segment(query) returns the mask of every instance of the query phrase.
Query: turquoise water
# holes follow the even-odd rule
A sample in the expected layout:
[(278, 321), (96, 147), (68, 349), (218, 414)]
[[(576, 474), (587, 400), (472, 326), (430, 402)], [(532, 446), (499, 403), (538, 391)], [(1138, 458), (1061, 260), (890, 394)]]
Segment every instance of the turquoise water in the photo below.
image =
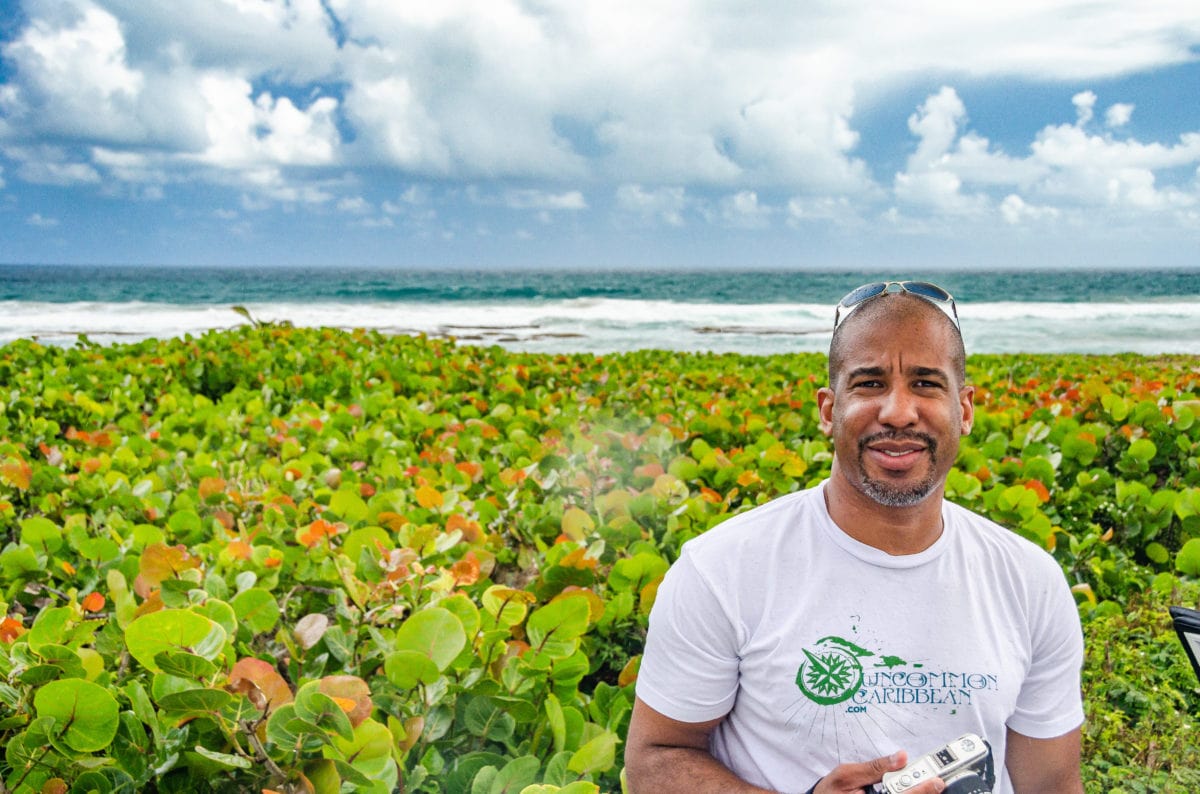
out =
[(971, 352), (1200, 353), (1200, 270), (947, 272), (927, 273), (672, 270), (648, 271), (515, 270), (511, 271), (257, 268), (227, 269), (0, 265), (0, 342), (32, 337), (51, 344), (72, 344), (80, 333), (98, 342), (193, 334), (245, 323), (230, 307), (244, 305), (255, 318), (309, 325), (376, 328), (387, 332), (449, 335), (466, 342), (548, 352), (611, 352), (649, 347), (693, 351), (771, 353), (827, 349), (834, 305), (842, 295), (862, 283), (889, 278), (912, 278), (938, 282), (957, 297), (965, 340)]

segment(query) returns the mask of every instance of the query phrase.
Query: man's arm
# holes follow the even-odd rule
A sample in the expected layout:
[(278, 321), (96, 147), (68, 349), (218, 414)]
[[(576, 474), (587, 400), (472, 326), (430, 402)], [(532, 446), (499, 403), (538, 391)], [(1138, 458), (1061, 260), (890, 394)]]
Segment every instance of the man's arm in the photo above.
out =
[[(709, 750), (709, 737), (723, 718), (697, 723), (680, 722), (658, 712), (638, 698), (635, 702), (626, 742), (624, 769), (631, 794), (683, 792), (687, 794), (756, 794), (770, 791), (747, 783), (713, 757)], [(867, 762), (840, 765), (819, 781), (813, 794), (859, 794), (865, 787), (879, 782), (885, 772), (899, 770), (905, 766), (907, 758), (903, 751)], [(934, 779), (910, 790), (910, 794), (937, 794), (945, 789), (941, 779)]]
[(1068, 733), (1052, 739), (1035, 739), (1008, 729), (1007, 734), (1006, 766), (1015, 794), (1084, 794), (1080, 771), (1080, 753), (1081, 733), (1078, 728)]
[(680, 722), (657, 712), (637, 697), (632, 714), (625, 747), (625, 768), (628, 786), (632, 794), (647, 792), (662, 794), (677, 791), (698, 794), (729, 792), (733, 794), (768, 791), (746, 783), (713, 757), (709, 750), (709, 736), (723, 718), (697, 723)]

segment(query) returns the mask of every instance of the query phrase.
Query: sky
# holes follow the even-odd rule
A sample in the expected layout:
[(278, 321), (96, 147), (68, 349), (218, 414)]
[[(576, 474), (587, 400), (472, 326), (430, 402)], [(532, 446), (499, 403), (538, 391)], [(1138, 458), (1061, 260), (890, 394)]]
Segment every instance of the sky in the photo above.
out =
[(793, 268), (1200, 267), (1200, 15), (1193, 0), (1010, 0), (1004, 4), (937, 0), (604, 0), (0, 0), (0, 262), (29, 264), (374, 265), (393, 267), (776, 267)]

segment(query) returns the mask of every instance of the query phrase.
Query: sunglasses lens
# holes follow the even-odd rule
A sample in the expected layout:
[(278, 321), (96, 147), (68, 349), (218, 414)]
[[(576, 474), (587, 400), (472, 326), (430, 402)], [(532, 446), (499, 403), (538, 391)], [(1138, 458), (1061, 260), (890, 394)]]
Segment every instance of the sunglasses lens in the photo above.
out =
[(910, 281), (903, 282), (901, 286), (907, 291), (913, 293), (938, 301), (946, 302), (952, 299), (950, 294), (940, 287), (934, 284), (926, 282), (917, 282)]
[(871, 284), (864, 285), (849, 293), (840, 301), (839, 305), (848, 308), (855, 306), (864, 301), (874, 297), (886, 290), (887, 286), (887, 282), (879, 282)]

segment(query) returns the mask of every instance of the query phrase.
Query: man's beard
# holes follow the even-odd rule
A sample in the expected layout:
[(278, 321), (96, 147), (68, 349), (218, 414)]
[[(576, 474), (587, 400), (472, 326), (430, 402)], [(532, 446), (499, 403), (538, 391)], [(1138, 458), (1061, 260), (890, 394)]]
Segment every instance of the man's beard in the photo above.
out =
[[(937, 458), (937, 441), (931, 436), (923, 433), (891, 431), (874, 434), (860, 440), (858, 444), (858, 464), (861, 475), (860, 490), (867, 496), (882, 506), (891, 507), (911, 507), (917, 505), (932, 493), (940, 483), (933, 464)], [(928, 476), (917, 484), (902, 487), (893, 485), (887, 482), (871, 478), (867, 473), (863, 457), (864, 451), (869, 444), (885, 439), (894, 441), (915, 440), (924, 443), (929, 459), (930, 466)]]

